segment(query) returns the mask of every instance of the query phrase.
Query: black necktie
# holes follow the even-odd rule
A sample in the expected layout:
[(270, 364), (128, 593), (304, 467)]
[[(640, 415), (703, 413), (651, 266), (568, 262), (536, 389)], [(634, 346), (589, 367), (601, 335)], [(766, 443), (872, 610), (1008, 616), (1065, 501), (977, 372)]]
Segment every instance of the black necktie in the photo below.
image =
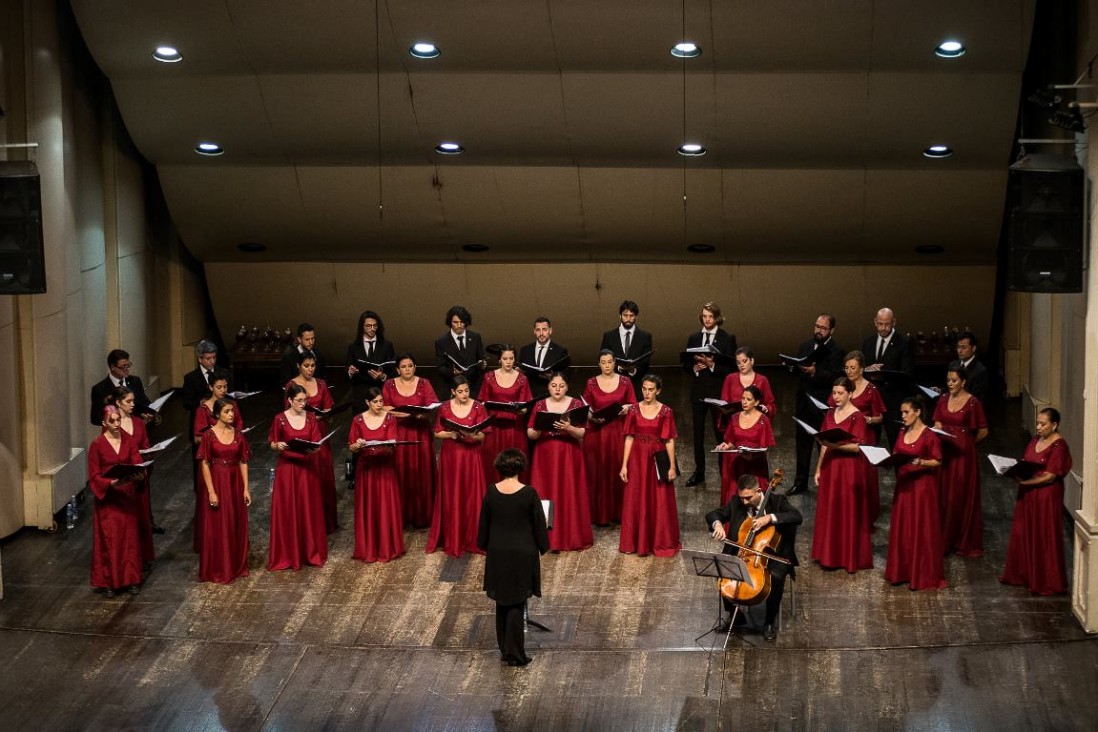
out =
[(879, 337), (876, 357), (875, 361), (881, 362), (884, 349), (884, 339)]
[(205, 379), (208, 386), (210, 386), (213, 373), (214, 372), (210, 371), (205, 373)]
[(703, 345), (704, 347), (708, 347), (710, 345), (711, 341), (712, 334), (711, 334), (707, 332), (705, 333), (704, 334), (704, 341)]
[(459, 351), (465, 352), (465, 337), (462, 335), (458, 335), (458, 343)]
[(539, 345), (538, 348), (537, 363), (536, 365), (541, 369), (544, 365), (544, 355), (545, 345)]
[(624, 352), (623, 356), (628, 357), (629, 352), (631, 345), (631, 338), (632, 330), (627, 330), (625, 336)]
[(367, 341), (367, 358), (372, 357), (374, 352), (374, 341)]

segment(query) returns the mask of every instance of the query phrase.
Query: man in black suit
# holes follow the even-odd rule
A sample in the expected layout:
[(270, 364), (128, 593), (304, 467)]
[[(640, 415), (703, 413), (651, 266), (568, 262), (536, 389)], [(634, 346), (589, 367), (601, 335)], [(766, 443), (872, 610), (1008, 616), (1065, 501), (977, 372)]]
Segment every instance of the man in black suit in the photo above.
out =
[[(756, 476), (748, 474), (740, 477), (737, 484), (738, 492), (726, 505), (708, 513), (705, 518), (707, 527), (716, 540), (726, 539), (724, 524), (728, 523), (733, 535), (733, 541), (741, 525), (750, 518), (757, 532), (773, 524), (780, 537), (776, 551), (763, 552), (788, 560), (792, 564), (788, 565), (770, 560), (767, 565), (771, 578), (771, 589), (765, 603), (765, 618), (763, 634), (765, 640), (772, 641), (776, 639), (777, 634), (774, 624), (781, 606), (786, 576), (795, 576), (795, 567), (799, 564), (795, 550), (797, 528), (803, 521), (802, 515), (790, 502), (786, 496), (775, 492), (765, 494), (759, 490), (759, 481)], [(723, 552), (736, 555), (739, 549), (725, 544)], [(724, 600), (726, 610), (732, 612), (732, 604)], [(722, 629), (727, 630), (728, 624), (722, 624)]]
[(193, 422), (194, 414), (198, 408), (199, 404), (210, 396), (210, 387), (209, 380), (216, 366), (217, 356), (217, 347), (213, 342), (203, 339), (196, 344), (195, 349), (197, 364), (195, 369), (185, 374), (182, 387), (180, 391), (180, 397), (183, 407), (190, 413), (191, 421), (188, 425), (188, 430)]
[[(802, 358), (812, 356), (812, 364), (793, 367), (793, 371), (798, 375), (795, 416), (816, 429), (823, 423), (823, 412), (810, 401), (810, 395), (826, 405), (834, 380), (844, 375), (843, 364), (845, 353), (834, 340), (833, 334), (836, 324), (834, 316), (822, 312), (814, 322), (814, 336), (800, 345), (797, 356)], [(806, 492), (811, 471), (810, 463), (813, 448), (816, 443), (814, 438), (798, 427), (796, 431), (796, 475), (793, 487), (789, 490), (790, 494)]]
[(965, 368), (966, 376), (965, 388), (968, 392), (975, 396), (984, 404), (987, 393), (989, 382), (989, 375), (985, 366), (975, 358), (978, 345), (976, 335), (971, 331), (964, 331), (959, 333), (956, 345), (957, 360), (953, 361), (949, 366), (950, 369), (961, 367)]
[(114, 389), (120, 386), (128, 388), (134, 395), (135, 406), (134, 413), (146, 419), (156, 414), (147, 409), (150, 402), (144, 390), (142, 382), (138, 376), (130, 374), (131, 365), (129, 353), (121, 349), (114, 349), (107, 355), (108, 376), (92, 387), (90, 397), (90, 423), (96, 427), (102, 426), (102, 412), (106, 399), (111, 396)]
[(391, 378), (396, 374), (396, 362), (395, 346), (385, 338), (385, 327), (380, 316), (372, 310), (366, 310), (359, 316), (357, 332), (358, 336), (347, 348), (347, 375), (351, 383), (353, 408), (357, 414), (366, 410), (365, 391), (370, 387), (380, 388), (386, 379)]
[(315, 329), (310, 323), (300, 323), (297, 329), (296, 342), (283, 353), (280, 365), (279, 383), (280, 387), (299, 375), (298, 363), (297, 359), (300, 353), (311, 350), (316, 362), (315, 377), (327, 380), (324, 361), (316, 350), (316, 338)]
[[(643, 378), (648, 372), (653, 348), (653, 339), (650, 333), (635, 326), (636, 317), (639, 313), (639, 307), (635, 301), (624, 300), (619, 307), (620, 327), (605, 332), (599, 349), (610, 350), (618, 360), (617, 371), (621, 374), (628, 376), (633, 384), (638, 401), (641, 397), (640, 389)], [(622, 364), (622, 358), (636, 361), (631, 364)]]
[(533, 395), (538, 399), (545, 398), (548, 393), (548, 382), (553, 372), (567, 372), (571, 364), (568, 349), (552, 340), (552, 324), (548, 317), (540, 316), (534, 322), (535, 342), (522, 347), (519, 354), (519, 365), (528, 378)]
[(467, 329), (472, 323), (472, 315), (464, 306), (456, 305), (449, 309), (446, 315), (446, 322), (449, 330), (435, 341), (436, 364), (445, 390), (436, 390), (438, 394), (445, 395), (453, 390), (455, 376), (462, 375), (469, 381), (471, 396), (476, 399), (483, 377), (483, 370), (487, 365), (484, 347), (480, 334)]
[(875, 314), (874, 323), (876, 334), (865, 339), (862, 345), (862, 351), (867, 364), (865, 371), (870, 374), (876, 371), (898, 372), (904, 376), (882, 379), (878, 383), (886, 409), (883, 420), (889, 448), (894, 445), (900, 430), (900, 419), (899, 410), (902, 400), (910, 396), (915, 377), (914, 353), (908, 340), (895, 329), (895, 315), (890, 308), (882, 308)]
[(723, 440), (717, 425), (719, 411), (702, 401), (707, 398), (719, 398), (725, 377), (732, 371), (731, 365), (737, 346), (736, 337), (722, 329), (724, 319), (720, 308), (716, 303), (708, 302), (702, 306), (699, 317), (702, 328), (688, 336), (687, 349), (709, 347), (715, 348), (718, 353), (728, 357), (727, 362), (712, 355), (686, 354), (683, 360), (683, 369), (688, 373), (691, 380), (690, 395), (692, 410), (694, 472), (686, 482), (686, 486), (694, 486), (705, 482), (705, 420), (709, 414), (718, 444)]

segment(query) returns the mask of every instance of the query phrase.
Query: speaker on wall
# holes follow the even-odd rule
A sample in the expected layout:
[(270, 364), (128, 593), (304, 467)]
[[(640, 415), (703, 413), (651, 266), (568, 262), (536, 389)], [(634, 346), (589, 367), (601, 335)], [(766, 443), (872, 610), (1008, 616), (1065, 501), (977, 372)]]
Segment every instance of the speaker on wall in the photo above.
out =
[(1078, 293), (1083, 289), (1084, 189), (1084, 172), (1072, 158), (1056, 155), (1029, 155), (1010, 167), (1008, 200), (1009, 212), (1009, 246), (1007, 288), (1016, 291), (1050, 293)]
[(0, 162), (0, 295), (36, 294), (46, 292), (42, 228), (40, 180), (36, 166), (29, 161)]

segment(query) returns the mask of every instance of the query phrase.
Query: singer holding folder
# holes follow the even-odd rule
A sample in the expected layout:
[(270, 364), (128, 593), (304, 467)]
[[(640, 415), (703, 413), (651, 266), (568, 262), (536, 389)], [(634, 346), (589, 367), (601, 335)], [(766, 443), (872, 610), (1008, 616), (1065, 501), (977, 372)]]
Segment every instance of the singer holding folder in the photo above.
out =
[(249, 532), (248, 509), (251, 504), (251, 497), (248, 485), (248, 464), (250, 457), (250, 447), (245, 436), (234, 427), (236, 408), (231, 401), (222, 398), (212, 408), (218, 422), (204, 433), (198, 451), (205, 488), (199, 516), (202, 522), (203, 545), (199, 557), (199, 581), (228, 584), (241, 576), (248, 576)]
[(354, 528), (355, 538), (353, 558), (366, 562), (386, 562), (404, 554), (402, 511), (393, 454), (399, 450), (393, 446), (366, 446), (369, 441), (397, 440), (397, 419), (384, 409), (384, 400), (380, 388), (370, 386), (364, 392), (367, 409), (353, 418), (350, 430), (348, 446), (350, 451), (358, 456), (355, 472)]
[(629, 377), (634, 387), (635, 395), (639, 400), (642, 379), (649, 369), (653, 347), (653, 341), (651, 333), (636, 326), (636, 319), (639, 314), (639, 307), (635, 301), (625, 300), (619, 306), (619, 326), (603, 334), (600, 349), (610, 350), (617, 359), (616, 368), (618, 372)]
[[(209, 390), (206, 397), (195, 408), (192, 419), (192, 437), (196, 452), (194, 453), (195, 463), (194, 480), (195, 504), (193, 526), (193, 548), (196, 553), (202, 552), (203, 533), (202, 506), (205, 500), (206, 487), (201, 471), (201, 462), (197, 455), (197, 448), (206, 432), (216, 424), (217, 420), (213, 413), (214, 406), (217, 401), (228, 398), (229, 371), (215, 367), (208, 375)], [(234, 425), (237, 430), (242, 430), (244, 426), (241, 412), (234, 400)]]
[[(435, 341), (436, 362), (439, 374), (446, 391), (450, 391), (456, 386), (456, 377), (461, 376), (465, 378), (470, 388), (470, 396), (477, 400), (486, 362), (485, 348), (480, 334), (467, 328), (473, 323), (471, 312), (462, 306), (456, 305), (449, 309), (446, 315), (446, 323), (449, 330)], [(446, 393), (442, 389), (438, 393)]]
[(351, 384), (353, 408), (358, 414), (366, 410), (364, 393), (368, 387), (381, 388), (384, 382), (396, 373), (396, 359), (394, 345), (385, 337), (385, 327), (380, 316), (372, 310), (366, 310), (359, 317), (355, 340), (348, 345), (346, 357), (348, 378)]
[[(516, 351), (511, 345), (502, 345), (499, 355), (500, 367), (486, 373), (481, 387), (480, 400), (493, 417), (492, 430), (486, 434), (483, 452), (485, 475), (488, 482), (493, 483), (498, 476), (493, 461), (504, 449), (515, 448), (526, 455), (529, 443), (526, 433), (526, 416), (529, 406), (519, 409), (513, 405), (533, 402), (532, 386), (526, 375), (516, 368)], [(510, 407), (494, 406), (488, 402), (509, 403)], [(525, 481), (528, 477), (524, 472), (519, 479)]]
[(397, 480), (401, 493), (403, 523), (414, 528), (425, 528), (430, 526), (433, 510), (433, 498), (435, 483), (435, 460), (432, 435), (432, 414), (422, 411), (404, 411), (405, 408), (426, 408), (437, 403), (435, 391), (427, 379), (416, 376), (417, 362), (411, 353), (402, 353), (397, 358), (397, 378), (386, 380), (381, 389), (386, 407), (397, 420), (396, 439), (418, 443), (398, 450), (394, 457)]
[(624, 417), (636, 402), (632, 382), (615, 372), (615, 356), (610, 350), (602, 350), (598, 359), (600, 374), (587, 380), (582, 399), (590, 406), (591, 411), (582, 446), (590, 491), (592, 519), (596, 526), (605, 526), (621, 520), (624, 485), (620, 476), (624, 446)]
[(269, 446), (278, 453), (271, 496), (270, 537), (268, 570), (273, 571), (290, 568), (297, 570), (303, 565), (324, 566), (328, 551), (324, 507), (314, 451), (300, 452), (290, 448), (290, 442), (295, 439), (318, 442), (322, 435), (317, 419), (305, 409), (308, 397), (305, 387), (292, 382), (285, 392), (289, 408), (275, 416), (269, 432)]
[[(330, 428), (326, 413), (334, 407), (334, 400), (325, 380), (316, 378), (317, 360), (312, 351), (304, 351), (297, 355), (298, 375), (284, 384), (284, 390), (295, 384), (303, 387), (307, 396), (306, 410), (315, 414), (321, 434), (327, 434)], [(334, 532), (338, 527), (336, 485), (331, 447), (326, 441), (312, 456), (317, 465), (317, 474), (321, 483), (321, 491), (324, 507), (325, 525), (328, 533)]]
[[(109, 398), (111, 403), (119, 409), (121, 420), (120, 426), (122, 431), (134, 441), (139, 451), (151, 447), (144, 421), (134, 417), (135, 405), (135, 396), (129, 387), (115, 387)], [(138, 492), (138, 500), (141, 505), (139, 516), (139, 528), (143, 561), (147, 567), (153, 561), (155, 554), (153, 543), (154, 524), (151, 513), (150, 488), (151, 469), (146, 472), (141, 488)], [(158, 533), (165, 533), (161, 528)]]
[(88, 476), (89, 488), (95, 497), (93, 527), (93, 544), (91, 570), (91, 585), (100, 588), (107, 597), (114, 597), (116, 592), (128, 588), (133, 595), (139, 593), (142, 580), (142, 558), (139, 522), (141, 506), (137, 493), (145, 477), (144, 469), (122, 479), (106, 477), (106, 473), (115, 465), (133, 465), (142, 462), (136, 442), (121, 431), (121, 414), (116, 406), (106, 406), (101, 410), (103, 431), (91, 444), (88, 450)]
[[(763, 396), (761, 389), (753, 384), (743, 389), (740, 400), (742, 411), (732, 416), (723, 436), (724, 441), (717, 446), (717, 450), (732, 450), (738, 448), (753, 448), (767, 450), (776, 444), (769, 416), (760, 412)], [(751, 474), (759, 478), (760, 488), (764, 493), (767, 489), (769, 474), (769, 465), (767, 452), (728, 452), (720, 455), (724, 460), (722, 472), (721, 505), (728, 503), (736, 493), (739, 479), (742, 475)]]
[[(865, 368), (864, 355), (861, 351), (853, 351), (846, 354), (843, 368), (846, 376), (855, 387), (850, 396), (850, 402), (865, 416), (867, 436), (867, 445), (878, 445), (879, 435), (886, 408), (878, 388), (864, 377)], [(866, 488), (860, 496), (870, 527), (876, 521), (880, 510), (879, 478), (876, 467), (865, 459), (863, 466), (866, 472)], [(828, 405), (832, 407), (836, 406), (829, 397)]]
[(553, 551), (583, 550), (592, 546), (594, 542), (591, 520), (589, 489), (583, 453), (580, 445), (585, 433), (586, 414), (578, 421), (572, 417), (587, 410), (582, 400), (567, 395), (568, 386), (564, 374), (554, 373), (548, 384), (549, 396), (536, 403), (528, 424), (527, 436), (535, 442), (530, 482), (537, 486), (542, 498), (552, 501), (554, 508), (554, 527), (550, 534), (550, 546)]

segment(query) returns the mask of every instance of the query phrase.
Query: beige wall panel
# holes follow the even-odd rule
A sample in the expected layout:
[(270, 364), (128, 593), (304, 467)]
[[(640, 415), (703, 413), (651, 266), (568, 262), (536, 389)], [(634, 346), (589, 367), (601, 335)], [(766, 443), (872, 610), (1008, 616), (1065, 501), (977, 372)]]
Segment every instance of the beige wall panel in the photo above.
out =
[[(238, 325), (288, 327), (306, 319), (318, 328), (320, 349), (331, 362), (340, 363), (361, 309), (370, 308), (379, 311), (398, 350), (413, 350), (421, 362), (430, 363), (434, 339), (445, 330), (444, 313), (451, 304), (463, 304), (473, 312), (474, 326), (489, 341), (513, 340), (519, 346), (532, 340), (532, 318), (543, 314), (553, 319), (555, 336), (575, 354), (577, 363), (593, 363), (602, 332), (615, 326), (618, 303), (626, 298), (639, 302), (641, 326), (654, 332), (658, 364), (673, 363), (689, 332), (695, 328), (700, 303), (713, 299), (725, 309), (727, 328), (756, 349), (760, 363), (773, 363), (778, 352), (791, 349), (811, 335), (811, 324), (819, 310), (830, 309), (839, 319), (838, 342), (851, 349), (870, 333), (875, 310), (885, 304), (896, 309), (901, 330), (913, 332), (970, 325), (985, 339), (991, 316), (994, 267), (853, 267), (597, 264), (525, 265), (255, 263), (208, 263), (207, 275), (217, 321), (229, 344)], [(914, 285), (934, 281), (935, 288)]]
[(121, 257), (145, 251), (148, 245), (147, 228), (145, 219), (144, 186), (141, 167), (138, 160), (116, 151), (113, 155), (113, 162), (115, 166), (115, 199), (117, 207), (118, 256)]
[(149, 363), (149, 352), (147, 345), (150, 329), (149, 308), (147, 304), (150, 295), (146, 252), (141, 251), (119, 259), (117, 263), (118, 268), (120, 325), (119, 330), (121, 341), (117, 344), (109, 344), (107, 349), (119, 347), (130, 353), (131, 361), (135, 364), (134, 372), (147, 382)]
[(37, 463), (30, 467), (44, 473), (69, 460), (70, 450), (74, 443), (70, 433), (71, 420), (64, 418), (83, 401), (74, 398), (69, 378), (70, 364), (68, 345), (69, 328), (66, 315), (63, 310), (49, 316), (35, 319), (31, 367), (34, 372), (34, 389), (33, 394), (35, 409), (34, 420), (37, 438)]
[(106, 274), (103, 267), (82, 273), (81, 296), (85, 305), (79, 310), (78, 326), (81, 330), (77, 340), (84, 355), (80, 367), (83, 377), (83, 386), (73, 397), (80, 404), (79, 417), (80, 430), (73, 433), (90, 438), (98, 434), (88, 423), (88, 410), (91, 386), (101, 380), (107, 375), (106, 357), (108, 351), (115, 346), (107, 343), (106, 334), (107, 323), (106, 311), (102, 304), (106, 298)]

